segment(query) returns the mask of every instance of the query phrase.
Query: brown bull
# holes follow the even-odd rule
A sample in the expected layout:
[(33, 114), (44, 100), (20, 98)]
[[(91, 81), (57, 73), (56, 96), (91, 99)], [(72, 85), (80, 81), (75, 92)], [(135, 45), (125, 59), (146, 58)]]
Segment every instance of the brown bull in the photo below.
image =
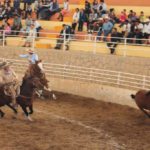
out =
[(144, 90), (140, 90), (134, 95), (132, 94), (131, 96), (135, 101), (140, 110), (143, 111), (150, 119), (150, 113), (147, 112), (150, 111), (150, 94), (148, 94), (148, 91)]

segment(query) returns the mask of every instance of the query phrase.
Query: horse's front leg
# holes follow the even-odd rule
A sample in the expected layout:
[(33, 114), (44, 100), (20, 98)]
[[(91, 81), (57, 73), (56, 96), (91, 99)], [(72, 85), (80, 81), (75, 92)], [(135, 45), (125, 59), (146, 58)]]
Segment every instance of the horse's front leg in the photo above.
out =
[(29, 108), (30, 111), (29, 114), (33, 114), (33, 105), (30, 105)]
[(142, 108), (139, 109), (142, 111), (150, 118), (150, 114), (145, 110)]
[(21, 106), (22, 109), (25, 114), (25, 115), (29, 121), (33, 121), (29, 114), (27, 110), (27, 107), (25, 106)]
[(7, 104), (6, 105), (13, 110), (16, 115), (18, 113), (16, 109), (12, 106), (9, 104), (11, 103)]
[(0, 108), (0, 117), (3, 118), (5, 114)]

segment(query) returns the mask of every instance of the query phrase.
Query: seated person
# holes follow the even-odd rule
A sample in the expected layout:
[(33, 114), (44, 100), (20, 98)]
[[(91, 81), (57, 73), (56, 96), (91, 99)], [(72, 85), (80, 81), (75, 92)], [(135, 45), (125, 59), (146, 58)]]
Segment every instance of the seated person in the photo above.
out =
[[(63, 24), (62, 27), (62, 29), (59, 35), (55, 49), (61, 49), (62, 44), (65, 42), (67, 42), (63, 40), (68, 40), (70, 37), (71, 31), (71, 27), (67, 25)], [(66, 46), (66, 50), (70, 49), (69, 48), (67, 43), (65, 46)]]
[[(13, 22), (12, 29), (13, 33), (17, 35), (20, 33), (18, 32), (17, 32), (18, 30), (19, 32), (22, 26), (21, 22), (21, 18), (16, 14), (15, 14)], [(14, 30), (14, 31), (13, 32), (13, 30)]]
[(122, 34), (117, 31), (117, 28), (113, 28), (111, 34), (110, 42), (107, 43), (108, 48), (110, 49), (110, 53), (113, 54), (114, 54), (115, 50), (115, 48), (116, 48), (118, 44), (116, 44), (122, 40), (120, 39), (122, 36)]

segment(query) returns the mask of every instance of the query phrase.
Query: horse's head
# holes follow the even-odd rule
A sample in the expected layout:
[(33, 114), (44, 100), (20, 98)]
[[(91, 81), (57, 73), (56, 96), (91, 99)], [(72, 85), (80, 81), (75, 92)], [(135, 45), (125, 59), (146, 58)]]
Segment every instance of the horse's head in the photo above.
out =
[(42, 73), (44, 72), (43, 63), (42, 65), (42, 60), (39, 60), (35, 62), (35, 64), (38, 70)]

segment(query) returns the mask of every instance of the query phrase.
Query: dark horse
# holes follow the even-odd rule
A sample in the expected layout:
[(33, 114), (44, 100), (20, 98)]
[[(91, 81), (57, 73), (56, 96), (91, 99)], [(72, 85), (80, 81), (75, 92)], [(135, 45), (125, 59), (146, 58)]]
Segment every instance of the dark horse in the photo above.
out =
[(42, 62), (40, 59), (38, 62), (37, 60), (35, 64), (30, 64), (29, 68), (25, 74), (24, 78), (32, 77), (36, 77), (40, 79), (41, 84), (43, 84), (42, 90), (41, 88), (42, 93), (38, 93), (42, 96), (44, 96), (44, 93), (49, 93), (48, 95), (50, 96), (52, 94), (53, 99), (56, 99), (56, 96), (55, 95), (49, 87), (48, 82), (49, 82), (46, 78), (46, 77), (43, 67)]
[[(20, 88), (20, 95), (16, 98), (17, 102), (21, 107), (27, 118), (31, 121), (32, 121), (31, 117), (29, 115), (33, 113), (33, 106), (34, 90), (37, 88), (41, 88), (43, 86), (40, 81), (39, 78), (35, 77), (33, 78), (28, 78), (24, 79), (22, 84)], [(1, 94), (0, 95), (0, 107), (4, 106), (5, 105), (6, 105), (12, 109), (16, 114), (17, 112), (17, 110), (10, 105), (11, 101), (11, 97), (6, 95), (4, 91), (4, 89), (2, 86), (0, 89)], [(1, 117), (5, 116), (4, 115), (4, 113), (1, 109), (0, 112)], [(27, 108), (29, 108), (30, 112), (27, 111)]]
[(150, 93), (149, 95), (150, 92), (149, 92), (145, 90), (140, 90), (134, 95), (132, 94), (131, 96), (135, 101), (140, 110), (143, 111), (150, 119), (150, 115), (147, 110), (149, 110), (150, 112)]

